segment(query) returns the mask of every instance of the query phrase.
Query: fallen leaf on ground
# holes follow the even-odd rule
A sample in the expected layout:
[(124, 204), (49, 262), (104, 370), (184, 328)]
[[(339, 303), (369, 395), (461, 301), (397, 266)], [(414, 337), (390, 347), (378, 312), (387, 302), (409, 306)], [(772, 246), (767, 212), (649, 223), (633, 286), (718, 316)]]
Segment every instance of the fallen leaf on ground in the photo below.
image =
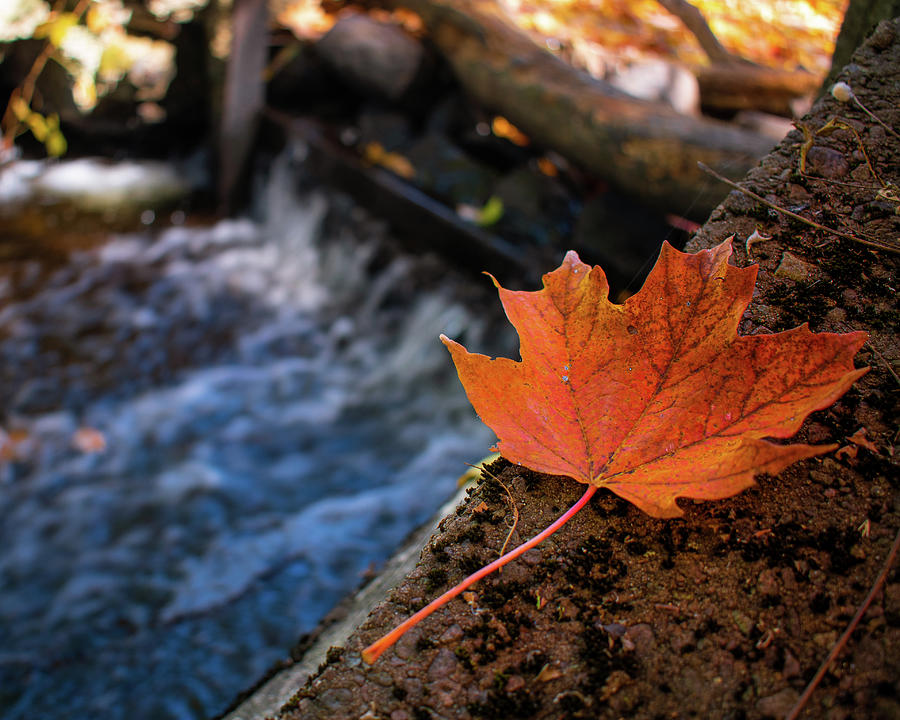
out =
[(728, 242), (691, 256), (664, 244), (659, 260), (641, 290), (619, 306), (608, 301), (608, 285), (603, 270), (582, 263), (575, 252), (569, 252), (560, 268), (544, 276), (544, 289), (534, 292), (513, 292), (497, 286), (507, 315), (519, 333), (521, 361), (475, 354), (443, 336), (468, 396), (482, 420), (498, 434), (498, 450), (508, 460), (545, 473), (569, 476), (580, 482), (613, 491), (655, 517), (681, 516), (676, 497), (710, 500), (728, 497), (751, 485), (755, 473), (777, 473), (795, 461), (835, 449), (834, 445), (777, 444), (764, 439), (793, 436), (809, 413), (829, 406), (868, 370), (853, 368), (853, 357), (866, 338), (866, 333), (812, 333), (807, 325), (772, 335), (737, 336), (738, 324), (750, 300), (758, 267), (740, 268), (728, 264), (732, 244)]
[(28, 453), (22, 451), (28, 444), (31, 437), (26, 430), (14, 429), (7, 431), (0, 428), (0, 462), (18, 460), (22, 460)]
[(678, 497), (708, 500), (728, 498), (751, 485), (755, 474), (779, 472), (792, 463), (835, 449), (837, 445), (776, 444), (764, 438), (784, 439), (796, 433), (809, 413), (829, 406), (869, 369), (854, 369), (853, 357), (867, 338), (866, 332), (812, 334), (807, 325), (769, 335), (738, 336), (738, 325), (750, 301), (758, 269), (730, 266), (731, 240), (691, 256), (664, 244), (659, 259), (640, 291), (619, 305), (608, 301), (609, 286), (601, 268), (587, 266), (570, 250), (559, 269), (545, 275), (542, 291), (514, 292), (497, 285), (506, 314), (519, 333), (521, 362), (472, 353), (443, 335), (467, 395), (482, 420), (497, 433), (499, 453), (508, 460), (544, 473), (568, 476), (588, 486), (584, 494), (572, 507), (539, 534), (461, 581), (363, 651), (364, 661), (373, 662), (407, 630), (484, 577), (544, 541), (576, 514), (599, 488), (607, 488), (658, 519), (679, 516)]
[(364, 160), (369, 163), (374, 165), (378, 165), (388, 170), (405, 179), (412, 179), (415, 175), (415, 169), (410, 161), (405, 157), (397, 153), (388, 151), (379, 143), (375, 142), (370, 142), (365, 147), (363, 153)]

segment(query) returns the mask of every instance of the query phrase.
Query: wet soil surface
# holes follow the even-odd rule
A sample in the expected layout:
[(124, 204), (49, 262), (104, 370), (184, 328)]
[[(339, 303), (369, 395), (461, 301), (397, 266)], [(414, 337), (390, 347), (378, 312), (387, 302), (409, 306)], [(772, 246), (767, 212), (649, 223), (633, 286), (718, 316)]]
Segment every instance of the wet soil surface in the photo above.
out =
[[(282, 711), (282, 718), (390, 718), (394, 720), (437, 718), (785, 718), (855, 613), (881, 570), (900, 524), (897, 460), (898, 254), (831, 234), (793, 219), (735, 190), (693, 241), (694, 249), (710, 246), (735, 233), (735, 264), (760, 263), (757, 294), (740, 327), (743, 334), (774, 332), (808, 321), (814, 331), (868, 330), (870, 337), (856, 361), (872, 368), (837, 404), (812, 416), (795, 439), (802, 442), (839, 444), (838, 452), (798, 464), (735, 498), (713, 503), (681, 502), (684, 518), (657, 521), (603, 490), (560, 532), (413, 629), (371, 667), (360, 661), (362, 648), (468, 574), (497, 557), (518, 511), (510, 548), (539, 532), (579, 498), (584, 489), (571, 479), (545, 476), (497, 460), (486, 476), (423, 551), (421, 563), (320, 670)], [(828, 227), (880, 244), (896, 246), (900, 221), (891, 183), (900, 184), (900, 139), (855, 106), (826, 97), (803, 122), (813, 132), (837, 115), (843, 124), (833, 132), (815, 133), (807, 147), (805, 174), (798, 169), (805, 135), (793, 131), (743, 184), (772, 203)], [(842, 654), (815, 691), (801, 718), (900, 718), (900, 580), (894, 568)], [(900, 24), (883, 24), (842, 75), (863, 103), (891, 128), (900, 128)]]

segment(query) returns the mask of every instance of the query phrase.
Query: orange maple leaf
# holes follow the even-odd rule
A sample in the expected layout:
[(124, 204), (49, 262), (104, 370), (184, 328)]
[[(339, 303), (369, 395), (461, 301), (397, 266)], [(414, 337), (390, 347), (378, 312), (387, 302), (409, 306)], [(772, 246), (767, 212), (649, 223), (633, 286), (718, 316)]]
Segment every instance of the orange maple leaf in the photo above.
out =
[(752, 484), (756, 473), (778, 473), (793, 462), (835, 449), (837, 445), (781, 445), (763, 439), (793, 436), (810, 413), (829, 406), (869, 369), (854, 369), (853, 358), (868, 336), (864, 332), (814, 334), (807, 325), (772, 335), (738, 336), (738, 324), (752, 297), (758, 267), (740, 268), (727, 264), (732, 252), (730, 239), (713, 249), (685, 255), (664, 243), (660, 257), (641, 290), (619, 306), (608, 300), (608, 283), (601, 268), (587, 266), (570, 250), (559, 269), (545, 275), (542, 291), (514, 293), (497, 285), (506, 314), (519, 333), (521, 361), (475, 354), (442, 335), (469, 398), (482, 420), (498, 434), (500, 454), (509, 460), (549, 474), (566, 475), (589, 486), (580, 500), (545, 530), (462, 581), (362, 652), (365, 660), (371, 663), (407, 630), (481, 578), (535, 546), (564, 525), (601, 488), (607, 488), (657, 518), (681, 516), (676, 497), (710, 500), (732, 496)]
[(463, 346), (443, 336), (470, 401), (483, 421), (497, 433), (499, 451), (509, 461), (613, 491), (655, 517), (681, 516), (675, 497), (710, 500), (730, 497), (752, 484), (754, 473), (778, 473), (793, 462), (835, 449), (837, 445), (778, 445), (761, 438), (785, 438), (795, 434), (809, 413), (833, 404), (868, 368), (854, 369), (853, 357), (867, 337), (866, 332), (813, 334), (806, 325), (776, 334), (737, 336), (738, 323), (751, 298), (758, 267), (739, 268), (729, 264), (731, 240), (691, 256), (664, 244), (658, 261), (641, 290), (620, 305), (609, 302), (607, 280), (600, 267), (589, 267), (570, 250), (560, 268), (544, 276), (544, 288), (536, 292), (512, 292), (497, 285), (504, 310), (519, 334), (522, 362), (470, 353)]

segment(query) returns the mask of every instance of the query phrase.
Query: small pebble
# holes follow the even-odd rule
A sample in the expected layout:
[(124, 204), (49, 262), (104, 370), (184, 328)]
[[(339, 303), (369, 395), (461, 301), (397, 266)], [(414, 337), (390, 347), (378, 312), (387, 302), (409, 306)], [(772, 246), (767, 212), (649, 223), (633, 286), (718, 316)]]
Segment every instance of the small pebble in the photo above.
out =
[(463, 630), (459, 624), (453, 624), (443, 632), (439, 639), (440, 644), (450, 644), (456, 642), (462, 638), (464, 634)]
[(760, 594), (770, 596), (779, 594), (779, 586), (775, 570), (767, 569), (760, 574), (757, 583), (757, 589)]
[(807, 153), (806, 157), (807, 163), (807, 171), (820, 175), (825, 178), (834, 179), (846, 176), (850, 172), (849, 164), (843, 154), (836, 150), (822, 146), (813, 146)]
[(801, 667), (798, 661), (790, 651), (786, 649), (784, 656), (784, 666), (782, 672), (782, 676), (785, 680), (799, 675), (801, 671)]
[(764, 717), (780, 719), (786, 717), (799, 698), (797, 691), (791, 688), (786, 688), (774, 694), (760, 699), (756, 704), (756, 708)]
[(877, 26), (870, 39), (871, 46), (877, 50), (883, 51), (889, 48), (895, 40), (895, 31), (891, 22), (887, 21), (883, 21)]
[(774, 274), (776, 277), (789, 279), (794, 281), (807, 283), (812, 281), (818, 273), (817, 267), (788, 252), (784, 252), (780, 263)]
[(428, 679), (432, 681), (444, 678), (450, 675), (456, 668), (458, 664), (458, 660), (453, 652), (446, 648), (441, 648), (438, 652), (428, 669)]
[(504, 688), (506, 693), (513, 693), (525, 687), (526, 683), (523, 677), (519, 675), (512, 675), (508, 680)]

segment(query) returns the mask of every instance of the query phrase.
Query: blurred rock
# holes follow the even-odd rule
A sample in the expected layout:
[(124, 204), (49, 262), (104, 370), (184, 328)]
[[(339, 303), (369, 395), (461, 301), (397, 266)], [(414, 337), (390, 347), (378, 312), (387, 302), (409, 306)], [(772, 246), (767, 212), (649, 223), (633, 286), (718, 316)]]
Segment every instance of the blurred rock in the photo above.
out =
[(742, 110), (735, 115), (733, 121), (736, 125), (769, 137), (776, 141), (780, 141), (785, 135), (793, 129), (793, 122), (788, 118), (768, 113), (751, 110)]
[(611, 285), (620, 289), (627, 286), (636, 289), (652, 265), (651, 259), (658, 253), (661, 242), (671, 234), (671, 230), (660, 215), (626, 196), (613, 191), (606, 191), (587, 199), (576, 222), (572, 244), (577, 248), (583, 248), (603, 266)]
[(406, 155), (416, 170), (415, 182), (425, 191), (439, 198), (452, 207), (462, 203), (481, 206), (490, 198), (497, 174), (489, 167), (473, 159), (445, 137), (436, 133), (429, 133), (419, 139), (407, 150)]
[(608, 75), (606, 81), (635, 98), (665, 103), (680, 113), (687, 115), (699, 115), (700, 97), (698, 81), (691, 71), (676, 64), (660, 59), (646, 59), (631, 64), (622, 69), (618, 69)]
[(423, 65), (425, 52), (420, 44), (396, 26), (378, 22), (365, 15), (355, 14), (342, 17), (317, 45), (319, 54), (337, 73), (348, 84), (368, 94), (372, 94), (394, 101), (399, 100), (410, 88)]
[(809, 172), (821, 175), (822, 177), (833, 179), (844, 177), (849, 171), (849, 165), (843, 154), (838, 151), (831, 148), (816, 145), (809, 149), (806, 155), (806, 159), (809, 170)]
[(513, 241), (545, 246), (562, 247), (569, 241), (573, 228), (573, 218), (580, 209), (578, 200), (570, 194), (558, 179), (545, 176), (526, 167), (521, 167), (501, 177), (494, 189), (494, 193), (503, 203), (504, 211), (496, 230), (504, 237)]

